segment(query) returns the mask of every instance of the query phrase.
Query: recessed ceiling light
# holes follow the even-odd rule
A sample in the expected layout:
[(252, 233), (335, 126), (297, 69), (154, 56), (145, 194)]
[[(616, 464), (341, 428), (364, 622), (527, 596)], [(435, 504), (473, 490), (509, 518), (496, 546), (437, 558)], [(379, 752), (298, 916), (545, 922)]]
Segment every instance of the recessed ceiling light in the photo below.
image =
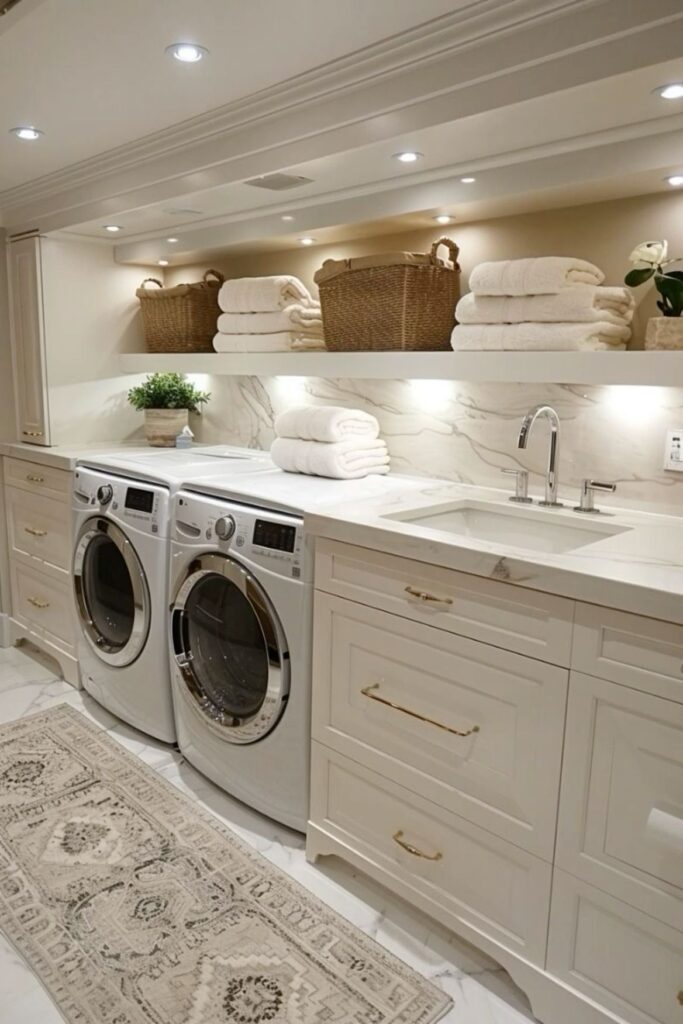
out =
[(443, 225), (451, 223), (452, 219), (450, 215), (445, 214), (441, 214), (434, 217), (433, 219), (438, 223)]
[(176, 43), (166, 48), (166, 53), (182, 63), (195, 63), (201, 61), (209, 52), (207, 48), (191, 43)]
[(291, 222), (295, 219), (293, 215), (287, 214), (281, 216), (282, 221), (287, 222)]
[(421, 158), (422, 154), (416, 151), (404, 151), (394, 154), (394, 158), (400, 162), (405, 163), (411, 163), (415, 162)]
[(161, 266), (167, 266), (169, 265), (169, 261), (164, 259), (160, 259), (159, 261), (158, 259), (158, 265)]
[(316, 239), (312, 237), (303, 237), (299, 239), (300, 244), (307, 246), (313, 245), (315, 243)]
[(22, 140), (29, 141), (35, 141), (45, 134), (43, 131), (33, 126), (20, 126), (10, 129), (11, 133)]
[(180, 240), (176, 237), (170, 237), (166, 239), (166, 242), (170, 244), (174, 244), (178, 242)]
[(113, 224), (103, 225), (105, 231), (112, 233), (117, 233), (121, 231), (123, 227)]
[(460, 181), (463, 183), (468, 184), (476, 182), (476, 178), (472, 176), (463, 176), (465, 177), (461, 177)]
[(683, 186), (683, 174), (678, 174), (670, 176), (665, 179), (670, 186), (674, 187), (678, 187)]
[(656, 93), (662, 98), (670, 100), (683, 98), (683, 82), (675, 82), (658, 87), (653, 91)]

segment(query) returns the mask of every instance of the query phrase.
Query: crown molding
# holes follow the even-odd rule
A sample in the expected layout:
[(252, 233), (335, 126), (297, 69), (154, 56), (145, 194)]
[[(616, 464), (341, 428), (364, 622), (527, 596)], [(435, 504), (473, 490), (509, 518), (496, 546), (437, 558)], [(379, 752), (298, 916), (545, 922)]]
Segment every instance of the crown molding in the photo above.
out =
[(106, 209), (109, 214), (254, 176), (424, 127), (677, 56), (683, 44), (683, 11), (679, 0), (659, 0), (650, 6), (621, 0), (472, 0), (463, 8), (228, 105), (37, 180), (0, 193), (1, 221), (14, 232), (31, 226), (50, 231), (96, 217)]

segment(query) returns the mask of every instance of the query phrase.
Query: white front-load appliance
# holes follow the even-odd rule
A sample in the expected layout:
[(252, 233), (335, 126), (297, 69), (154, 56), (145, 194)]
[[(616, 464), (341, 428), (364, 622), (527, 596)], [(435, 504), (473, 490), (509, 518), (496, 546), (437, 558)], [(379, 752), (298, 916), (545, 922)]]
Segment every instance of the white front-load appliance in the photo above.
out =
[(312, 557), (305, 540), (301, 516), (180, 489), (173, 499), (170, 583), (171, 605), (171, 675), (178, 744), (185, 758), (219, 786), (261, 812), (293, 828), (304, 831), (308, 814), (311, 668)]
[(73, 586), (79, 627), (77, 645), (83, 686), (98, 702), (126, 722), (162, 741), (175, 742), (176, 737), (168, 668), (167, 609), (170, 502), (181, 478), (195, 475), (199, 479), (262, 471), (272, 465), (265, 453), (217, 447), (218, 458), (204, 457), (211, 449), (187, 452), (174, 451), (106, 456), (78, 466), (73, 477)]

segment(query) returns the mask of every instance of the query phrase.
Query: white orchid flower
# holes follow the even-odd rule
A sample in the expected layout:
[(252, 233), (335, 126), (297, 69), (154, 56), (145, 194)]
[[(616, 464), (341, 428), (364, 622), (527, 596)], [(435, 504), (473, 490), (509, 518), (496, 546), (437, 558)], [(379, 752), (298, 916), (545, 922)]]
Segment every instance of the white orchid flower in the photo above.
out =
[(640, 243), (634, 248), (629, 257), (630, 263), (645, 263), (651, 265), (659, 265), (666, 259), (668, 252), (668, 240), (661, 240), (659, 241), (649, 241)]

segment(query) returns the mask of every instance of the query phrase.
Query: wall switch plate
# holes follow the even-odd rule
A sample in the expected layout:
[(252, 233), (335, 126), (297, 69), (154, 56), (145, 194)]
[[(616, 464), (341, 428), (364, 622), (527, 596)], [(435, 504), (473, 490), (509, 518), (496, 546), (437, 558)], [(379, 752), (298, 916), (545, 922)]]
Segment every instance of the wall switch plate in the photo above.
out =
[(669, 471), (683, 472), (683, 428), (679, 429), (671, 429), (667, 431), (666, 438), (664, 458), (664, 470)]

